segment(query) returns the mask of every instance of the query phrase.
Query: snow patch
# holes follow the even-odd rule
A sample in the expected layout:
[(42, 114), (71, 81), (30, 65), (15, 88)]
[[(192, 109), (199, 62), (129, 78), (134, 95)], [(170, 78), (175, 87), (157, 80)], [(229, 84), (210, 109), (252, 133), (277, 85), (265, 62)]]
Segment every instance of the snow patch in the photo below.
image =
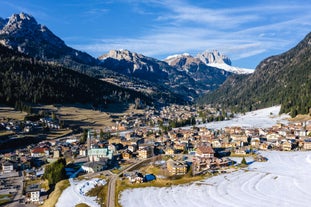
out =
[(213, 129), (220, 129), (226, 127), (231, 127), (238, 126), (246, 128), (269, 128), (278, 123), (282, 123), (284, 124), (288, 123), (288, 118), (290, 118), (290, 116), (286, 114), (279, 115), (280, 107), (282, 106), (273, 106), (275, 107), (271, 107), (254, 111), (248, 112), (244, 115), (240, 114), (236, 117), (230, 120), (221, 121), (217, 122), (212, 122), (205, 124), (199, 125), (197, 126), (201, 126)]
[(70, 182), (70, 186), (66, 189), (63, 192), (58, 200), (57, 204), (56, 202), (56, 207), (76, 207), (74, 206), (80, 203), (84, 203), (90, 206), (95, 207), (100, 206), (96, 201), (96, 197), (92, 197), (86, 196), (86, 193), (97, 185), (105, 185), (107, 181), (96, 178), (94, 178), (90, 180), (86, 180), (76, 181), (72, 178), (69, 179)]
[(171, 55), (165, 58), (164, 60), (173, 59), (174, 59), (186, 56), (190, 56), (190, 54), (188, 53), (184, 53), (182, 54), (177, 54)]
[(250, 74), (254, 72), (254, 69), (250, 69), (242, 68), (231, 66), (227, 64), (223, 63), (209, 63), (206, 65), (213, 67), (219, 68), (224, 70), (230, 72), (238, 74)]

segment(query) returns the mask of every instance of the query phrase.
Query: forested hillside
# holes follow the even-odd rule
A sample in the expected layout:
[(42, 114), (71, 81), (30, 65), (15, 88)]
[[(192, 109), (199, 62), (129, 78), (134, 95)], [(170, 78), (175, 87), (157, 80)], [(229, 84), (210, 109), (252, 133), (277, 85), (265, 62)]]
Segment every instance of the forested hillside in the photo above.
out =
[(0, 45), (0, 103), (12, 105), (13, 106), (21, 102), (49, 104), (60, 103), (82, 103), (105, 104), (111, 102), (123, 102), (134, 101), (137, 97), (146, 102), (152, 102), (144, 95), (135, 91), (121, 88), (117, 86), (79, 73), (55, 64), (56, 65), (49, 64), (21, 54)]
[(229, 77), (219, 89), (200, 98), (198, 102), (203, 103), (220, 104), (224, 107), (231, 107), (233, 111), (248, 111), (280, 104), (282, 105), (281, 109), (281, 113), (289, 113), (293, 116), (309, 113), (311, 106), (311, 32), (297, 46), (286, 52), (280, 55), (270, 57), (261, 62), (257, 67), (254, 73), (250, 75), (241, 75)]

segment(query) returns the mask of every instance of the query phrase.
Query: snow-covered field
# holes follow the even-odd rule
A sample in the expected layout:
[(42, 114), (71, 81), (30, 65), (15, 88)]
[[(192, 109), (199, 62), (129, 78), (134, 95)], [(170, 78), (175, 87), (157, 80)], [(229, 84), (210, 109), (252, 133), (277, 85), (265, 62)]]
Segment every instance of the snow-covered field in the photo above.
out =
[(244, 115), (240, 115), (230, 120), (215, 122), (213, 122), (201, 125), (199, 126), (205, 126), (208, 128), (218, 129), (223, 128), (227, 126), (236, 126), (256, 128), (267, 128), (272, 126), (280, 122), (281, 123), (287, 123), (286, 117), (287, 118), (291, 117), (290, 116), (285, 114), (279, 115), (280, 107), (281, 106), (273, 106), (275, 107), (271, 107), (254, 111), (250, 112), (248, 112)]
[(96, 202), (96, 197), (91, 197), (84, 195), (97, 184), (102, 185), (106, 184), (106, 182), (107, 181), (96, 178), (90, 179), (92, 180), (87, 180), (77, 181), (71, 178), (69, 179), (70, 183), (70, 186), (66, 189), (64, 190), (59, 199), (56, 205), (56, 207), (76, 207), (74, 206), (80, 203), (84, 203), (92, 207), (97, 207), (101, 206)]
[(285, 206), (300, 206), (298, 207), (310, 206), (311, 200), (311, 152), (281, 152), (274, 151), (270, 152), (260, 152), (270, 160), (260, 163), (256, 162), (250, 165), (247, 170), (240, 170), (232, 173), (224, 174), (201, 181), (186, 185), (158, 188), (153, 187), (132, 189), (125, 190), (121, 195), (120, 202), (123, 207), (151, 207), (155, 206), (160, 207), (174, 207), (185, 206), (206, 207), (204, 206), (223, 207), (227, 206), (236, 207), (244, 207)]

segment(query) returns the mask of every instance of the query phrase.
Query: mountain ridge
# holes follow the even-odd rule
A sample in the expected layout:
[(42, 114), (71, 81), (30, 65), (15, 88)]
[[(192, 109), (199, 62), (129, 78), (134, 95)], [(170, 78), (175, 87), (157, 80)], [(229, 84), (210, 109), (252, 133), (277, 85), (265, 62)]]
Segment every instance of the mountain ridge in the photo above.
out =
[[(225, 55), (221, 54), (219, 51), (215, 50), (214, 49), (211, 53), (207, 50), (202, 53), (197, 54), (196, 56), (192, 56), (188, 53), (179, 54), (171, 55), (164, 59), (164, 61), (168, 63), (168, 64), (172, 66), (176, 65), (174, 63), (183, 61), (182, 60), (182, 59), (186, 59), (189, 66), (189, 59), (196, 64), (198, 64), (198, 62), (201, 62), (207, 66), (233, 73), (238, 74), (247, 74), (252, 73), (255, 71), (253, 69), (249, 69), (236, 67), (231, 65), (231, 61), (230, 58)], [(179, 64), (181, 67), (180, 63)]]
[(232, 107), (239, 111), (247, 111), (279, 104), (282, 104), (281, 113), (289, 113), (293, 116), (309, 113), (311, 106), (311, 32), (293, 48), (279, 55), (275, 55), (267, 58), (260, 62), (253, 74), (241, 76), (232, 76), (227, 79), (220, 88), (200, 98), (198, 103), (220, 104), (225, 107)]
[[(145, 93), (149, 95), (155, 95), (159, 100), (163, 97), (176, 97), (176, 100), (182, 97), (183, 101), (192, 101), (200, 95), (209, 91), (214, 90), (220, 86), (232, 72), (204, 65), (200, 63), (195, 70), (191, 64), (187, 65), (187, 69), (176, 68), (171, 66), (164, 61), (125, 50), (101, 56), (97, 59), (86, 53), (74, 49), (66, 45), (65, 42), (58, 37), (44, 25), (38, 24), (33, 16), (23, 13), (18, 14), (14, 14), (8, 19), (2, 19), (1, 21), (4, 25), (0, 31), (0, 42), (7, 47), (23, 53), (32, 57), (53, 63), (62, 65), (66, 67), (87, 75), (101, 79), (108, 80), (113, 80), (112, 82), (117, 84), (124, 81), (127, 83), (122, 86), (139, 91), (137, 87), (144, 83), (149, 86), (145, 89)], [(230, 59), (215, 50), (209, 57), (207, 53), (201, 56), (207, 59), (220, 60), (223, 62), (231, 63)]]
[(21, 13), (19, 14), (13, 14), (2, 28), (0, 31), (0, 39), (2, 44), (8, 47), (23, 53), (30, 56), (35, 57), (46, 60), (65, 59), (72, 59), (80, 63), (85, 64), (95, 65), (98, 63), (96, 59), (84, 52), (79, 51), (67, 46), (64, 41), (51, 32), (45, 25), (38, 24), (34, 17), (25, 13)]

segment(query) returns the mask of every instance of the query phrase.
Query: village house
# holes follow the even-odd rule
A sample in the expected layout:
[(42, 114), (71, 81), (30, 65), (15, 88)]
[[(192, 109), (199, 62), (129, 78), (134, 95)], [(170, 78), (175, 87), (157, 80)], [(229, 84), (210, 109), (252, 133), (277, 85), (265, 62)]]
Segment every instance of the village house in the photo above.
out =
[(170, 175), (183, 175), (187, 173), (187, 164), (185, 162), (181, 161), (175, 161), (171, 159), (170, 159), (166, 162), (167, 166), (167, 169)]
[(266, 142), (264, 142), (260, 144), (259, 147), (260, 150), (268, 150), (269, 144)]
[(79, 155), (84, 157), (87, 156), (87, 151), (86, 147), (81, 147), (79, 150)]
[(145, 159), (153, 156), (154, 152), (152, 151), (154, 151), (153, 147), (149, 146), (144, 146), (146, 147), (139, 147), (141, 148), (137, 151), (138, 153), (138, 157), (142, 159)]
[(260, 142), (260, 141), (259, 137), (253, 137), (251, 140), (250, 145), (254, 148), (259, 148)]
[(164, 151), (165, 155), (174, 155), (175, 152), (173, 151), (175, 150), (169, 147), (167, 148), (165, 148)]
[(32, 150), (31, 151), (31, 157), (41, 157), (48, 156), (49, 154), (49, 150), (50, 149), (41, 147), (37, 147)]
[(2, 172), (5, 173), (11, 173), (14, 169), (14, 165), (13, 161), (5, 160), (1, 163), (2, 167)]
[(246, 155), (246, 151), (242, 149), (238, 148), (239, 149), (235, 149), (234, 152), (235, 155), (244, 156)]
[(214, 157), (214, 153), (215, 153), (212, 147), (210, 146), (199, 146), (196, 150), (196, 156), (201, 157), (208, 158), (212, 158)]
[(132, 158), (133, 156), (133, 152), (129, 150), (126, 150), (121, 153), (122, 154), (122, 158), (125, 160), (128, 160)]
[(292, 149), (292, 145), (291, 141), (287, 140), (286, 140), (281, 143), (281, 147), (283, 151), (291, 151)]
[(144, 179), (144, 177), (142, 173), (138, 172), (133, 172), (135, 173), (131, 173), (127, 175), (126, 175), (131, 183), (142, 183)]
[(41, 189), (39, 184), (33, 184), (26, 187), (26, 202), (34, 203), (35, 204), (39, 204), (40, 200), (40, 195)]
[(303, 145), (303, 149), (306, 150), (311, 150), (311, 140), (309, 139), (305, 140), (304, 139)]
[(53, 158), (60, 158), (61, 156), (61, 151), (59, 149), (55, 149), (53, 152)]
[(181, 143), (177, 144), (174, 144), (173, 148), (174, 150), (183, 152), (186, 148), (186, 144), (188, 143)]
[(211, 142), (212, 147), (215, 148), (221, 148), (222, 145), (221, 144), (219, 140), (217, 139), (213, 139)]
[(88, 173), (94, 173), (102, 171), (106, 169), (107, 169), (108, 165), (108, 159), (102, 159), (99, 161), (93, 162), (89, 162), (85, 163), (81, 166), (82, 170)]
[(132, 152), (136, 152), (137, 148), (137, 145), (135, 144), (131, 144), (133, 145), (128, 145), (128, 148), (127, 149)]
[(277, 134), (279, 133), (273, 132), (271, 132), (266, 135), (267, 141), (271, 142), (275, 142), (279, 140), (280, 137), (281, 139), (281, 135)]
[(232, 140), (233, 141), (238, 142), (238, 141), (246, 143), (247, 141), (248, 143), (248, 137), (246, 135), (242, 135), (232, 134), (234, 135), (230, 135), (230, 137)]

